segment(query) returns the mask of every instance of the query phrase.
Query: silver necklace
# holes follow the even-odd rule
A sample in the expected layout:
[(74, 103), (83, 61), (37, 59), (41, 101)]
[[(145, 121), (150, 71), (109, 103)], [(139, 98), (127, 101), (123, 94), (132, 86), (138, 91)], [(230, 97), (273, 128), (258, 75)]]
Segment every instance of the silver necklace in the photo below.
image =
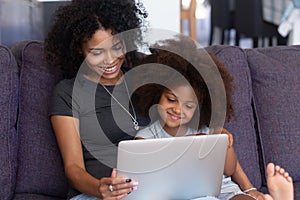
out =
[(118, 103), (123, 110), (126, 111), (126, 112), (131, 118), (133, 122), (133, 126), (135, 130), (139, 130), (139, 127), (136, 115), (132, 102), (130, 98), (129, 92), (126, 81), (124, 80), (126, 79), (123, 79), (125, 86), (126, 90), (129, 100), (133, 113), (133, 115), (119, 102), (105, 86), (101, 84), (108, 94), (114, 99), (116, 103)]

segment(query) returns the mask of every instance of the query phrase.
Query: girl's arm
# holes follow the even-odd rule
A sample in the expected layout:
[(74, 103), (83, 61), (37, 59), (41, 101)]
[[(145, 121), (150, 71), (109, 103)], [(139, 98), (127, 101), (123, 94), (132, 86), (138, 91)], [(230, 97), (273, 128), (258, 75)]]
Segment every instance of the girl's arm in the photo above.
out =
[[(92, 176), (86, 171), (84, 163), (83, 152), (79, 132), (79, 120), (75, 118), (66, 116), (51, 116), (52, 127), (53, 126), (57, 141), (63, 160), (64, 164), (64, 168), (66, 176), (72, 186), (81, 192), (87, 194), (104, 199), (114, 196), (115, 197), (123, 197), (127, 196), (127, 193), (131, 192), (133, 187), (132, 183), (126, 183), (125, 178), (115, 178), (115, 172), (112, 173), (112, 177), (106, 177), (99, 180)], [(118, 185), (118, 190), (111, 192), (108, 187), (110, 185)]]
[[(259, 196), (263, 198), (263, 196), (264, 194), (256, 190), (248, 178), (246, 174), (242, 168), (239, 162), (236, 158), (236, 156), (235, 152), (232, 146), (233, 144), (233, 139), (232, 135), (228, 130), (224, 129), (223, 128), (222, 132), (227, 134), (229, 138), (229, 146), (227, 151), (227, 155), (225, 165), (224, 173), (227, 175), (225, 169), (226, 170), (231, 170), (229, 171), (227, 171), (227, 173), (230, 172), (233, 180), (234, 181), (238, 184), (242, 191), (247, 191), (244, 193), (247, 193), (256, 198), (260, 197)], [(229, 168), (231, 164), (226, 162), (236, 162), (235, 163), (235, 169), (232, 173), (231, 169), (232, 170), (234, 168)], [(230, 160), (234, 157), (235, 159), (234, 159), (231, 161)]]
[[(242, 191), (247, 191), (246, 193), (250, 194), (250, 195), (255, 197), (258, 198), (259, 196), (263, 197), (263, 193), (260, 192), (256, 190), (252, 184), (244, 171), (241, 166), (238, 160), (236, 159), (235, 158), (236, 167), (231, 176), (234, 181), (238, 184)], [(232, 135), (228, 130), (224, 129), (223, 128), (222, 132), (227, 134), (229, 138), (229, 145), (232, 148), (228, 147), (227, 153), (228, 155), (228, 151), (231, 151), (232, 156), (236, 157), (236, 155), (234, 151), (232, 146), (233, 144), (233, 139)], [(225, 167), (226, 169), (226, 163), (229, 167), (230, 164), (227, 164), (227, 159), (229, 163), (230, 158), (227, 158), (228, 156), (226, 158), (226, 162)], [(229, 174), (224, 173), (227, 175)]]
[(250, 181), (239, 162), (237, 160), (237, 164), (236, 171), (233, 173), (232, 178), (237, 184), (238, 184), (242, 191), (246, 191), (249, 190), (249, 192), (245, 192), (256, 198), (260, 197), (259, 196), (263, 197), (264, 194), (256, 190)]
[(232, 145), (233, 145), (233, 137), (231, 133), (225, 129), (223, 129), (221, 133), (223, 134), (227, 134), (228, 136), (228, 145), (227, 150), (225, 163), (224, 170), (224, 174), (228, 176), (232, 176), (235, 171), (236, 171), (237, 161), (236, 155), (234, 149)]

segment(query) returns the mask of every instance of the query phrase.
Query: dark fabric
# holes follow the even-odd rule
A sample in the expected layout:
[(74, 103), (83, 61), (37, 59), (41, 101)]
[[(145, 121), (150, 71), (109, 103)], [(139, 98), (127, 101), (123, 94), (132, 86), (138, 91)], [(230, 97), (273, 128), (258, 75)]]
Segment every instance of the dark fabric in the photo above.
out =
[(300, 182), (299, 181), (295, 183), (294, 184), (294, 200), (300, 200)]
[(234, 146), (237, 156), (237, 157), (240, 162), (242, 167), (248, 176), (250, 180), (257, 188), (261, 188), (261, 183), (262, 181), (260, 173), (259, 157), (257, 143), (257, 139), (255, 127), (255, 124), (252, 107), (252, 95), (250, 74), (247, 65), (246, 55), (244, 54), (243, 50), (237, 47), (229, 46), (212, 46), (205, 49), (212, 52), (224, 63), (231, 74), (234, 78), (234, 90), (233, 99), (235, 114), (235, 118), (230, 121), (223, 126), (230, 131), (233, 135), (234, 139)]
[(300, 79), (300, 46), (296, 47), (271, 47), (262, 49), (249, 49), (246, 51), (252, 79), (253, 93), (256, 106), (264, 156), (265, 165), (269, 162), (273, 162), (283, 167), (288, 171), (295, 181), (300, 181), (300, 158), (299, 154), (300, 150)]
[(24, 42), (15, 45), (12, 50), (20, 66), (19, 114), (19, 118), (17, 123), (17, 127), (19, 138), (18, 165), (17, 182), (15, 190), (16, 194), (27, 193), (31, 193), (46, 194), (50, 196), (65, 198), (67, 191), (67, 183), (64, 174), (62, 162), (48, 115), (48, 110), (50, 98), (54, 86), (62, 77), (60, 72), (56, 67), (50, 66), (46, 63), (43, 53), (43, 47), (42, 42), (34, 41)]
[(17, 119), (18, 97), (18, 70), (16, 62), (10, 51), (7, 47), (1, 45), (0, 48), (0, 117), (0, 182), (0, 198), (4, 200), (9, 199), (12, 197), (15, 185), (17, 161), (17, 142), (16, 123)]
[(64, 200), (67, 198), (58, 198), (60, 197), (51, 196), (40, 194), (29, 194), (23, 193), (25, 194), (16, 194), (13, 199), (16, 200)]

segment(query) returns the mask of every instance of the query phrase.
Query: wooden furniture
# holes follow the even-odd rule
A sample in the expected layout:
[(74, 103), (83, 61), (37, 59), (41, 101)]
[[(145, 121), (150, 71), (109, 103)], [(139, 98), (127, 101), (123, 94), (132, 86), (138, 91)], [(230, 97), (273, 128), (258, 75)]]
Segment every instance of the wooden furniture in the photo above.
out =
[(182, 0), (180, 2), (180, 30), (182, 34), (183, 32), (183, 26), (184, 20), (188, 20), (189, 24), (189, 35), (193, 40), (197, 41), (196, 21), (196, 7), (197, 5), (196, 0), (190, 0), (190, 3), (188, 8), (185, 8), (184, 9)]

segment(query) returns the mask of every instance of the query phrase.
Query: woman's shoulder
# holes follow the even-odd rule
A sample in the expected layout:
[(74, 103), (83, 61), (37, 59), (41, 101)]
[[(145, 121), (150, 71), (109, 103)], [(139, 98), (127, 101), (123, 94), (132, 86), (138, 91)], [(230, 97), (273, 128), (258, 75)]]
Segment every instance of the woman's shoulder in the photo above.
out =
[(76, 78), (73, 78), (69, 79), (63, 79), (58, 82), (57, 86), (66, 86), (64, 87), (69, 86), (73, 86), (75, 79)]
[(61, 92), (65, 92), (63, 93), (67, 92), (69, 93), (70, 91), (71, 93), (74, 85), (74, 78), (70, 79), (64, 79), (60, 81), (56, 84), (54, 92), (60, 93)]

